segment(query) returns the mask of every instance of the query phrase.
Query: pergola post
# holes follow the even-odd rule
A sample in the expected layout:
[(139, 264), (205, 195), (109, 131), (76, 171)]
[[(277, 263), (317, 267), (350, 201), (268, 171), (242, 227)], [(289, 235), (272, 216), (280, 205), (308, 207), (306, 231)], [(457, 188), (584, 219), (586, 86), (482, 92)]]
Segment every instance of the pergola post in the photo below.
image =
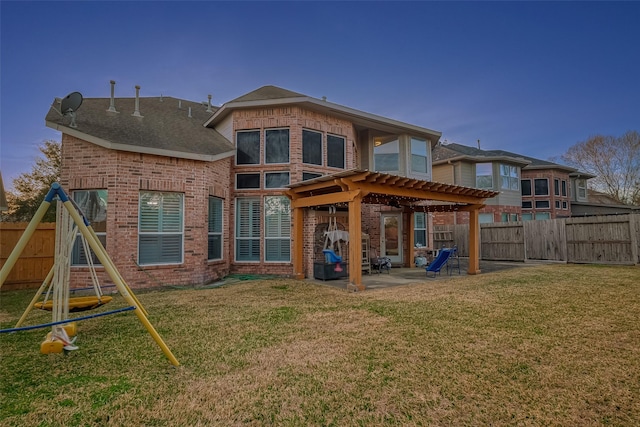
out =
[(479, 215), (479, 208), (474, 208), (469, 211), (469, 255), (468, 274), (473, 275), (480, 273), (479, 261), (480, 251), (480, 238)]
[(413, 210), (407, 210), (406, 213), (408, 216), (408, 230), (407, 235), (408, 246), (407, 257), (405, 260), (405, 265), (409, 267), (413, 266), (413, 261), (415, 258), (415, 238), (414, 234), (415, 220), (415, 216)]
[(353, 200), (348, 203), (349, 244), (349, 283), (357, 290), (361, 291), (365, 289), (362, 283), (362, 236), (361, 211), (362, 195), (358, 194)]
[(293, 253), (293, 274), (295, 279), (304, 279), (305, 276), (304, 271), (304, 253), (303, 255), (304, 241), (304, 212), (303, 208), (294, 207), (292, 211), (293, 227), (292, 231)]

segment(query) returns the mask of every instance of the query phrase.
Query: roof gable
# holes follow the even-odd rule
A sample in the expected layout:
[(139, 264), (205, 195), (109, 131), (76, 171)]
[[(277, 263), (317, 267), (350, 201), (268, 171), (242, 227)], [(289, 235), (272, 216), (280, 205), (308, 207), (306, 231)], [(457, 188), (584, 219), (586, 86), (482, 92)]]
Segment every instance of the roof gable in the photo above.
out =
[(269, 85), (268, 86), (264, 86), (230, 101), (230, 103), (237, 102), (271, 100), (278, 99), (291, 98), (306, 97), (306, 95), (298, 93), (275, 86)]

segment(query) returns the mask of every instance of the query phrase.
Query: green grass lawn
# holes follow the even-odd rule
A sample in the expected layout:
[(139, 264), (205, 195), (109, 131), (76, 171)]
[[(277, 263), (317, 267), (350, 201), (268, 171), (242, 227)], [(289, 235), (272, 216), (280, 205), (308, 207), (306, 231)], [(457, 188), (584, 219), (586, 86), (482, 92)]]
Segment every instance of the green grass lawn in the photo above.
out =
[[(132, 312), (83, 321), (79, 325), (78, 350), (64, 354), (41, 355), (38, 349), (47, 329), (0, 335), (0, 426), (116, 426), (303, 425), (450, 425), (459, 426), (496, 425), (603, 425), (640, 426), (640, 268), (567, 265), (548, 265), (423, 283), (355, 294), (301, 281), (278, 279), (242, 282), (218, 288), (171, 290), (137, 293), (153, 324), (182, 365), (173, 368)], [(13, 327), (36, 291), (4, 291), (0, 301), (0, 328)], [(31, 312), (27, 324), (50, 321), (50, 313)], [(104, 310), (127, 305), (117, 296)]]

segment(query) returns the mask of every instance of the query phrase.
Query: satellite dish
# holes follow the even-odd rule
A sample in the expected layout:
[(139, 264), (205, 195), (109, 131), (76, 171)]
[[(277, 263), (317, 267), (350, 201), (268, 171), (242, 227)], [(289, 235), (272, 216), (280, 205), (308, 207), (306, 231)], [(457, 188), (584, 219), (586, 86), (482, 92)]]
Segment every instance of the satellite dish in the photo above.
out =
[(83, 98), (80, 92), (73, 92), (62, 99), (61, 104), (61, 110), (63, 114), (71, 112), (75, 112), (81, 105), (83, 101)]
[(82, 95), (78, 92), (72, 92), (61, 100), (61, 111), (63, 115), (72, 117), (69, 126), (73, 128), (77, 128), (76, 119), (76, 112), (81, 105), (83, 101)]

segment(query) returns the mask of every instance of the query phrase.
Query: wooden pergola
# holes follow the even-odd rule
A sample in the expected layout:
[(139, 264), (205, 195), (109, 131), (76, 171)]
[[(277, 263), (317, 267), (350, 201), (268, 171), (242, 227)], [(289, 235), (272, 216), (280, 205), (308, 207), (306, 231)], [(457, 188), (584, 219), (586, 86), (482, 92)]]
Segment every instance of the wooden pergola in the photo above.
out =
[[(361, 237), (362, 217), (362, 204), (384, 204), (402, 208), (403, 212), (428, 211), (469, 211), (469, 274), (479, 274), (479, 211), (484, 205), (485, 199), (497, 196), (498, 192), (427, 181), (382, 173), (358, 170), (349, 170), (290, 185), (285, 193), (291, 200), (293, 226), (292, 233), (293, 248), (292, 259), (295, 278), (304, 279), (304, 254), (303, 249), (304, 209), (327, 205), (344, 204), (348, 205), (348, 228), (351, 235), (349, 241), (349, 259), (358, 261), (361, 257), (362, 245)], [(350, 262), (348, 268), (349, 282), (359, 290), (363, 290), (361, 266), (359, 262)], [(404, 260), (413, 260), (413, 232), (408, 232), (408, 251)], [(413, 215), (409, 215), (409, 230), (413, 230)]]

